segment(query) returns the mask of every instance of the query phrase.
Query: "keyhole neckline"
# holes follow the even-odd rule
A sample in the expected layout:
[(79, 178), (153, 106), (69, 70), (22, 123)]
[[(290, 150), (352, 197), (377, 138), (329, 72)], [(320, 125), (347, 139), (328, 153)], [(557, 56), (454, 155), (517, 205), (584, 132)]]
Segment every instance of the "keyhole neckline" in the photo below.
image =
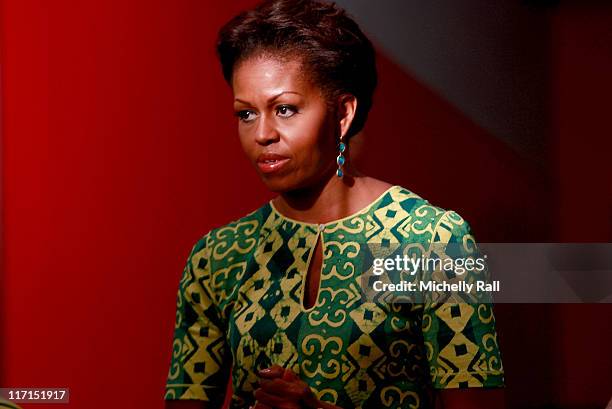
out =
[(328, 226), (354, 218), (359, 216), (367, 212), (381, 201), (386, 194), (401, 187), (398, 185), (393, 185), (387, 189), (383, 192), (369, 204), (363, 208), (358, 211), (344, 217), (323, 223), (314, 223), (297, 220), (284, 215), (277, 209), (271, 199), (268, 203), (274, 213), (282, 219), (290, 222), (295, 224), (309, 226), (313, 227), (316, 231), (322, 231)]
[[(306, 271), (302, 279), (302, 290), (300, 300), (300, 307), (303, 312), (307, 313), (312, 311), (319, 305), (319, 299), (323, 277), (325, 245), (322, 230), (317, 231), (314, 245), (311, 250), (308, 257)], [(308, 309), (305, 305), (306, 293), (310, 269), (318, 245), (321, 245), (321, 256), (320, 265), (318, 268), (319, 274), (316, 293), (314, 297), (313, 303)]]

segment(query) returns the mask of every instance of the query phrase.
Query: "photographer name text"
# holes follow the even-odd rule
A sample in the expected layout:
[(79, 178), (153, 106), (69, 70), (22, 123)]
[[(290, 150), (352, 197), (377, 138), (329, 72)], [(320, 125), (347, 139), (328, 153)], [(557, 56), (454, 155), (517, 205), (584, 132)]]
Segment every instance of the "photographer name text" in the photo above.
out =
[(499, 292), (500, 288), (500, 281), (491, 281), (477, 280), (472, 283), (461, 281), (455, 283), (441, 282), (432, 280), (430, 281), (421, 281), (417, 282), (401, 281), (397, 283), (386, 283), (382, 281), (375, 281), (372, 287), (375, 291), (382, 292), (461, 292), (470, 293), (474, 290), (482, 292)]

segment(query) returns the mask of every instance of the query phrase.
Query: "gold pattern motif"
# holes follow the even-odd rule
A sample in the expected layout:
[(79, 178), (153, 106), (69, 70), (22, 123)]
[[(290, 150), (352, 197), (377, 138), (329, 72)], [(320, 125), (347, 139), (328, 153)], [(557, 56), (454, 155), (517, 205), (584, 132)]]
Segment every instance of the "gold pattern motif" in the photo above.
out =
[[(293, 369), (313, 390), (319, 398), (342, 407), (364, 409), (385, 407), (406, 408), (430, 407), (430, 387), (441, 388), (499, 386), (503, 384), (503, 370), (490, 306), (436, 302), (435, 293), (422, 304), (393, 304), (383, 300), (367, 301), (362, 298), (362, 252), (368, 250), (380, 258), (388, 255), (380, 243), (407, 244), (405, 253), (416, 257), (429, 253), (435, 244), (454, 242), (462, 244), (461, 251), (471, 255), (476, 245), (467, 223), (457, 213), (436, 207), (405, 188), (393, 186), (359, 213), (325, 225), (321, 232), (315, 224), (299, 222), (282, 216), (270, 203), (225, 226), (212, 230), (194, 245), (179, 284), (172, 359), (168, 373), (165, 399), (195, 399), (214, 401), (222, 397), (232, 361), (232, 409), (240, 408), (253, 404), (259, 369), (275, 364)], [(303, 311), (301, 299), (310, 257), (320, 236), (323, 253), (318, 300), (311, 310)]]

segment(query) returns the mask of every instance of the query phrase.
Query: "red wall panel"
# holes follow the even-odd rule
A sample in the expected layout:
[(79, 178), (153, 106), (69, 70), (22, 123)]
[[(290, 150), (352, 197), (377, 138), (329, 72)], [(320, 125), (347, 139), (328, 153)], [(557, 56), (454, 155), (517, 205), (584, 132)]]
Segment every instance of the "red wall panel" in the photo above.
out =
[[(271, 197), (241, 154), (231, 110), (230, 94), (214, 58), (214, 40), (221, 23), (253, 1), (219, 2), (183, 1), (159, 2), (4, 0), (1, 9), (3, 276), (0, 299), (4, 333), (0, 361), (0, 386), (70, 386), (71, 407), (93, 409), (110, 407), (159, 408), (170, 355), (176, 288), (190, 246), (206, 231), (245, 214)], [(455, 209), (469, 220), (480, 241), (610, 241), (612, 206), (605, 142), (610, 128), (607, 101), (611, 92), (609, 40), (610, 15), (595, 9), (577, 10), (561, 7), (554, 16), (551, 34), (551, 94), (550, 153), (539, 163), (528, 162), (380, 54), (381, 84), (366, 132), (355, 141), (361, 167), (370, 174), (404, 185), (441, 206)], [(595, 373), (610, 373), (610, 358), (604, 349), (611, 341), (609, 306), (503, 306), (498, 308), (500, 333), (512, 402), (556, 403), (562, 407), (603, 403), (610, 390), (607, 378)]]
[(228, 91), (214, 59), (214, 38), (220, 24), (246, 3), (215, 5), (209, 2), (54, 2), (22, 0), (2, 3), (3, 172), (4, 196), (4, 282), (2, 286), (2, 313), (8, 337), (4, 337), (2, 356), (2, 386), (70, 386), (72, 408), (159, 408), (170, 357), (176, 288), (189, 248), (206, 230), (240, 216), (269, 197), (240, 153)]

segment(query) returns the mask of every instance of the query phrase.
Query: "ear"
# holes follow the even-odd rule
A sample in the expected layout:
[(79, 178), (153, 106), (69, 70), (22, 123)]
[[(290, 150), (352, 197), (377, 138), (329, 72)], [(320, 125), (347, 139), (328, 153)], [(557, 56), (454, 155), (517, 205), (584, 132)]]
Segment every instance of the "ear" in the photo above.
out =
[(340, 136), (345, 137), (354, 119), (356, 112), (357, 104), (357, 100), (355, 96), (351, 94), (342, 94), (338, 99), (338, 116), (337, 120), (340, 127)]

